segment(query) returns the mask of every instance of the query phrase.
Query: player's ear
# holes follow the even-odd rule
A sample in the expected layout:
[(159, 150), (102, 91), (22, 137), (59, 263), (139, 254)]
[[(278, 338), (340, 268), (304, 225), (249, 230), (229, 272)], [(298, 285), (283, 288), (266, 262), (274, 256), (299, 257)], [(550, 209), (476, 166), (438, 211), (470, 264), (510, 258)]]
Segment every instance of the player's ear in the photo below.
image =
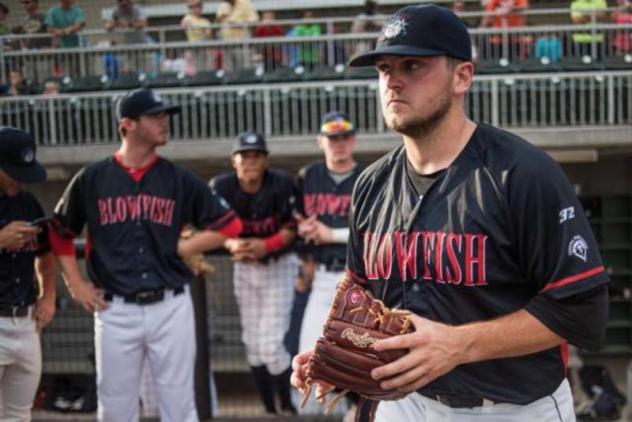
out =
[(324, 147), (323, 142), (324, 142), (323, 137), (324, 139), (323, 135), (320, 135), (320, 133), (317, 137), (317, 144), (318, 146), (321, 150), (325, 148)]
[(461, 62), (454, 65), (453, 80), (454, 94), (460, 96), (465, 95), (471, 86), (473, 81), (473, 64), (470, 62)]

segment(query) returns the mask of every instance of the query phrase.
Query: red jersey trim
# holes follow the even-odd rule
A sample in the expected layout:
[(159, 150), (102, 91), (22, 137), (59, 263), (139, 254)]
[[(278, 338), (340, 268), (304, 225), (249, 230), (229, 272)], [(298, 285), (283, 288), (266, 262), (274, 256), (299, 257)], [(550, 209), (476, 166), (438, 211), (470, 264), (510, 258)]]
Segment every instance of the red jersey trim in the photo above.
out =
[(229, 238), (236, 238), (243, 230), (243, 224), (240, 218), (235, 217), (226, 225), (217, 231), (221, 234)]
[(121, 156), (118, 152), (113, 155), (115, 161), (134, 181), (139, 182), (154, 164), (158, 161), (159, 157), (157, 154), (150, 163), (145, 166), (141, 168), (135, 169), (125, 166), (122, 162)]
[(54, 228), (49, 231), (49, 239), (51, 246), (52, 251), (54, 255), (59, 256), (75, 256), (76, 252), (75, 251), (73, 240), (71, 237), (63, 237)]
[[(237, 214), (231, 209), (222, 216), (215, 221), (209, 224), (204, 228), (207, 230), (212, 230), (219, 231), (229, 224), (233, 219), (238, 218)], [(241, 229), (240, 232), (241, 234)]]
[(564, 376), (567, 376), (568, 364), (569, 354), (569, 350), (568, 343), (565, 342), (560, 345), (560, 350), (564, 371)]
[(356, 274), (349, 269), (347, 267), (346, 272), (346, 274), (352, 278), (356, 283), (361, 284), (363, 285), (367, 283), (367, 281)]
[(550, 282), (540, 291), (542, 292), (557, 288), (576, 282), (580, 281), (602, 272), (605, 271), (604, 266), (600, 266), (579, 274), (573, 275), (557, 281)]

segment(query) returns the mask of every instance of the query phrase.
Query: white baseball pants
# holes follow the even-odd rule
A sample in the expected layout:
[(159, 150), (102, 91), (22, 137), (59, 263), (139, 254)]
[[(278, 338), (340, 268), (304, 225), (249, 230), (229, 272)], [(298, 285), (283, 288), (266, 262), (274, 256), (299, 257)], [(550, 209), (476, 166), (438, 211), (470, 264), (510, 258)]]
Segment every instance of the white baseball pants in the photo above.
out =
[[(336, 286), (343, 278), (345, 272), (329, 272), (323, 265), (319, 265), (316, 270), (312, 284), (312, 288), (304, 314), (300, 332), (299, 353), (314, 348), (317, 340), (323, 334), (323, 327), (326, 321), (335, 292)], [(299, 414), (304, 415), (311, 415), (324, 414), (326, 407), (317, 401), (313, 393), (306, 403), (304, 407), (300, 408), (301, 396), (296, 404)], [(344, 415), (348, 407), (346, 400), (340, 400), (332, 410), (330, 414), (339, 415)]]
[(95, 345), (97, 370), (98, 420), (108, 422), (137, 422), (139, 418), (139, 398), (143, 363), (147, 358), (154, 380), (156, 393), (158, 398), (161, 420), (165, 422), (194, 422), (198, 420), (194, 397), (194, 365), (196, 349), (193, 307), (188, 286), (184, 292), (174, 296), (171, 291), (165, 292), (165, 299), (156, 303), (144, 305), (123, 302), (121, 298), (115, 297), (106, 310), (95, 314)]
[(266, 263), (246, 263), (236, 262), (234, 266), (234, 291), (239, 308), (242, 333), (242, 340), (246, 347), (247, 359), (251, 367), (265, 365), (271, 375), (280, 375), (291, 365), (291, 358), (284, 345), (284, 337), (289, 327), (294, 291), (293, 286), (298, 273), (298, 258), (294, 253), (288, 253)]
[(28, 316), (22, 317), (0, 317), (0, 422), (27, 422), (31, 420), (31, 408), (40, 380), (42, 365), (40, 341), (39, 335), (36, 331), (35, 321), (31, 318), (32, 306)]
[(553, 393), (526, 405), (519, 405), (502, 403), (479, 407), (454, 409), (416, 393), (411, 394), (401, 400), (380, 402), (377, 408), (375, 422), (405, 421), (426, 422), (469, 422), (474, 421), (497, 422), (576, 422), (569, 382), (565, 379)]

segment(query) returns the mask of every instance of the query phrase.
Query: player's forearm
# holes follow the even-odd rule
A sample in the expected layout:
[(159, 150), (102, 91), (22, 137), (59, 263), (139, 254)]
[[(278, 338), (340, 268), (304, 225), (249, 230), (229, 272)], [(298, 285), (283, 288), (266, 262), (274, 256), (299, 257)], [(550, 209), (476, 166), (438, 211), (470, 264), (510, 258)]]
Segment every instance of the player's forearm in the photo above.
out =
[(72, 291), (75, 287), (84, 282), (84, 280), (76, 258), (74, 255), (58, 255), (57, 257), (62, 273), (64, 280), (68, 288)]
[(205, 252), (211, 250), (216, 249), (222, 246), (227, 238), (227, 237), (217, 231), (205, 230), (203, 231), (197, 232), (189, 238), (185, 239), (180, 239), (178, 243), (178, 255), (183, 256), (187, 256)]
[(566, 340), (553, 332), (527, 311), (521, 310), (511, 314), (492, 320), (467, 324), (455, 327), (455, 334), (462, 342), (462, 352), (461, 363), (467, 363), (526, 355), (551, 348), (561, 344)]
[(49, 253), (36, 257), (35, 262), (36, 277), (39, 284), (42, 297), (46, 297), (54, 300), (56, 296), (56, 266), (55, 259), (52, 253)]

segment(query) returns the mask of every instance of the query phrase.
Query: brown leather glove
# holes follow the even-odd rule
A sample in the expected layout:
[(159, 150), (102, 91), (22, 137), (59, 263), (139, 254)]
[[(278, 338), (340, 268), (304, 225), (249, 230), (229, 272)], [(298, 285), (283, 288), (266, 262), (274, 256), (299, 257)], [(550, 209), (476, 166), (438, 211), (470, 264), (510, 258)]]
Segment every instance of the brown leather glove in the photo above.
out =
[[(306, 381), (309, 389), (314, 381), (319, 380), (333, 385), (344, 391), (327, 407), (331, 408), (340, 397), (349, 391), (355, 392), (365, 399), (376, 400), (396, 400), (407, 395), (396, 390), (385, 390), (380, 387), (380, 383), (371, 377), (371, 372), (374, 368), (387, 364), (404, 356), (409, 349), (391, 350), (376, 353), (371, 346), (374, 342), (380, 339), (412, 332), (414, 328), (408, 317), (409, 311), (390, 309), (379, 300), (375, 299), (369, 291), (355, 283), (348, 275), (339, 284), (324, 327), (323, 337), (318, 340), (315, 349), (315, 353), (307, 364)], [(309, 395), (308, 389), (305, 400)]]

